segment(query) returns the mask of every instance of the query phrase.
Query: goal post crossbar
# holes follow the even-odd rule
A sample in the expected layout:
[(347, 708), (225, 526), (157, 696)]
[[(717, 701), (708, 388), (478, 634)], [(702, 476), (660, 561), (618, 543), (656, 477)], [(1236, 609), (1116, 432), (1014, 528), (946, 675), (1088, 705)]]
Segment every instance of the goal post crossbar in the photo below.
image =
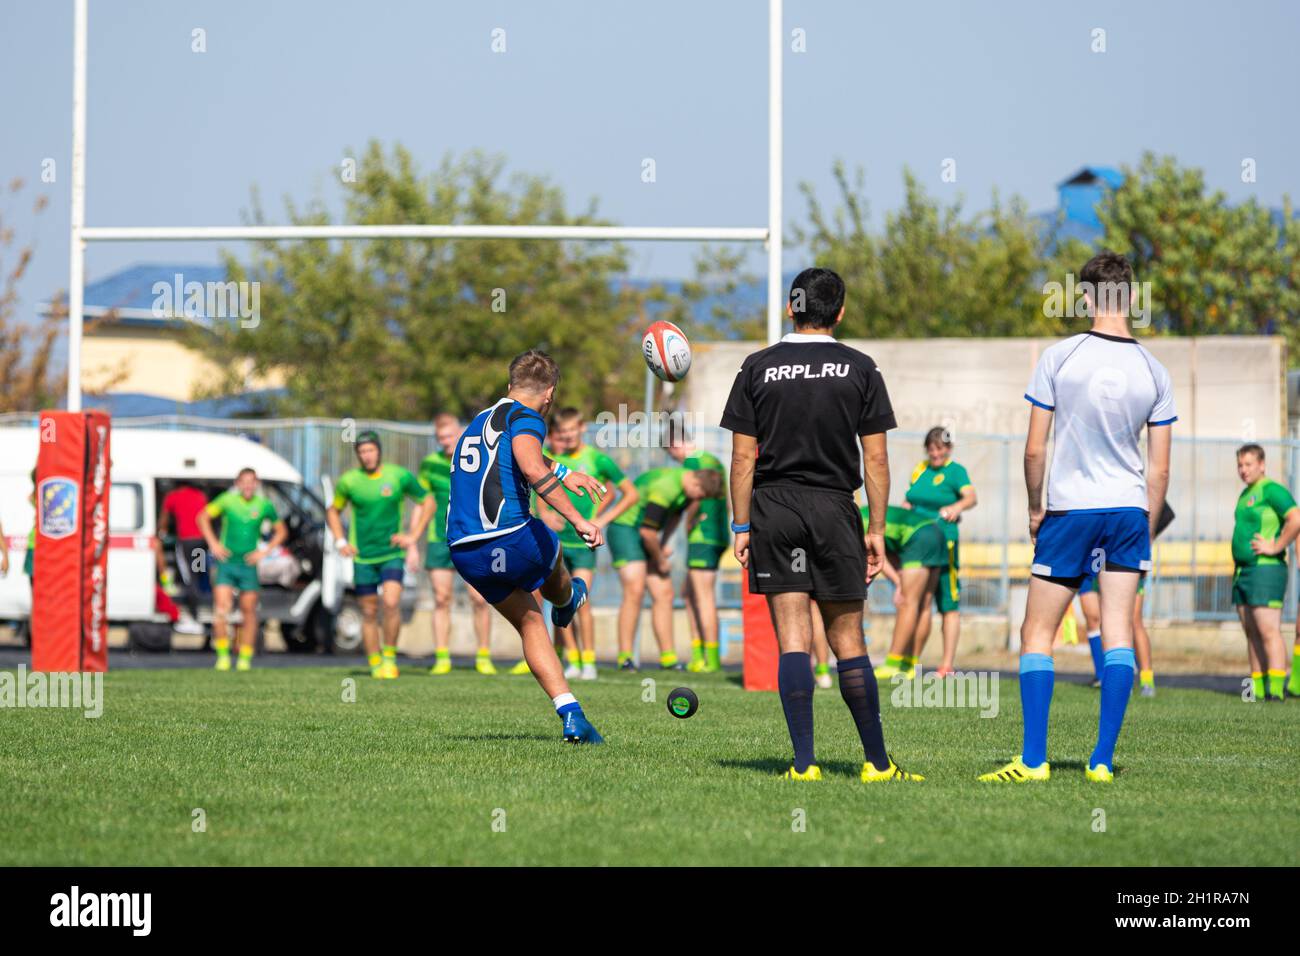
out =
[(176, 241), (270, 241), (355, 239), (360, 240), (396, 239), (485, 239), (607, 241), (768, 242), (769, 230), (765, 227), (634, 227), (610, 226), (385, 224), (377, 225), (240, 226), (83, 227), (80, 238), (88, 242)]
[(767, 252), (767, 340), (770, 345), (779, 339), (786, 310), (781, 271), (783, 250), (782, 201), (783, 171), (783, 0), (767, 0), (768, 26), (768, 225), (764, 228), (476, 225), (263, 226), (129, 227), (88, 227), (85, 222), (88, 29), (88, 0), (73, 0), (73, 36), (72, 128), (69, 249), (67, 410), (79, 411), (82, 405), (81, 366), (84, 308), (84, 255), (87, 243), (146, 241), (259, 241), (331, 239), (518, 239), (594, 241), (762, 242)]

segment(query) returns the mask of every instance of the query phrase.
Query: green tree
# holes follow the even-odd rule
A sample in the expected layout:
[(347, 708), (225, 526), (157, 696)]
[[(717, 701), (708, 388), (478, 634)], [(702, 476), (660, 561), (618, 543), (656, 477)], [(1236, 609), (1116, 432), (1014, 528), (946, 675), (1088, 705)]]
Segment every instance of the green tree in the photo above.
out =
[[(260, 322), (251, 329), (234, 322), (192, 330), (192, 341), (228, 371), (216, 393), (240, 392), (251, 375), (279, 377), (286, 393), (273, 404), (277, 413), (423, 420), (443, 408), (462, 415), (475, 413), (505, 393), (508, 360), (528, 348), (540, 347), (553, 354), (563, 371), (558, 400), (591, 409), (609, 408), (638, 394), (641, 377), (636, 328), (637, 293), (614, 283), (626, 269), (626, 251), (618, 244), (507, 240), (371, 240), (261, 243), (248, 265), (226, 256), (230, 280), (260, 282)], [(542, 178), (517, 175), (503, 182), (504, 160), (479, 153), (445, 159), (431, 175), (421, 174), (408, 151), (398, 145), (388, 154), (373, 141), (359, 162), (355, 183), (345, 184), (345, 222), (353, 224), (598, 224), (594, 203), (581, 212), (569, 212), (562, 192)], [(326, 224), (331, 220), (320, 201), (302, 210), (286, 199), (287, 220), (296, 224)], [(265, 220), (255, 194), (252, 222)]]
[(1289, 197), (1284, 197), (1281, 220), (1254, 198), (1232, 206), (1222, 191), (1208, 192), (1202, 170), (1180, 167), (1174, 158), (1145, 153), (1136, 168), (1124, 167), (1124, 184), (1106, 195), (1098, 211), (1105, 232), (1098, 244), (1131, 257), (1138, 282), (1151, 282), (1153, 331), (1169, 334), (1280, 334), (1286, 336), (1293, 364), (1300, 344), (1300, 226)]
[(851, 179), (843, 162), (832, 167), (840, 202), (829, 212), (809, 184), (800, 184), (808, 209), (806, 224), (793, 227), (794, 242), (807, 248), (817, 264), (839, 272), (849, 289), (842, 334), (850, 337), (1013, 336), (1054, 334), (1058, 323), (1044, 315), (1042, 281), (1048, 270), (1050, 231), (1042, 228), (1018, 197), (1006, 203), (995, 193), (988, 211), (967, 215), (960, 199), (947, 206), (930, 197), (910, 170), (904, 170), (905, 198), (902, 208), (887, 215), (879, 233), (871, 231), (862, 170)]

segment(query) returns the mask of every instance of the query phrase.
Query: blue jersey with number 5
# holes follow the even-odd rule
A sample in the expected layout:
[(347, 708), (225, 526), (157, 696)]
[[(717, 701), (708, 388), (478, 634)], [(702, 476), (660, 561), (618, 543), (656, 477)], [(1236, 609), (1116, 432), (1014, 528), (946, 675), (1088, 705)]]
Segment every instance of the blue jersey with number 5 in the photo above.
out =
[(447, 519), (447, 538), (450, 546), (505, 535), (525, 525), (530, 519), (530, 491), (528, 481), (513, 458), (512, 439), (519, 434), (534, 435), (541, 443), (546, 433), (546, 424), (539, 413), (514, 400), (503, 398), (494, 405), (476, 415), (457, 443), (451, 463), (449, 508)]

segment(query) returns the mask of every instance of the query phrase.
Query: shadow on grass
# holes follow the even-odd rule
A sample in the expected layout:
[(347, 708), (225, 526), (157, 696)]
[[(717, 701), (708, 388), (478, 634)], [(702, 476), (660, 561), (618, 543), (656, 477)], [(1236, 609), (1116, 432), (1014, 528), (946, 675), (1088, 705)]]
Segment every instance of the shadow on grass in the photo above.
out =
[[(717, 765), (725, 769), (750, 771), (769, 777), (780, 777), (791, 767), (790, 759), (772, 758), (760, 758), (751, 760), (724, 759), (716, 761)], [(861, 772), (862, 764), (838, 760), (821, 762), (818, 765), (824, 775), (857, 777)]]
[(516, 741), (527, 740), (552, 742), (559, 739), (556, 735), (511, 733), (484, 733), (482, 734), (473, 734), (451, 735), (444, 739), (452, 740), (476, 742), (495, 741)]

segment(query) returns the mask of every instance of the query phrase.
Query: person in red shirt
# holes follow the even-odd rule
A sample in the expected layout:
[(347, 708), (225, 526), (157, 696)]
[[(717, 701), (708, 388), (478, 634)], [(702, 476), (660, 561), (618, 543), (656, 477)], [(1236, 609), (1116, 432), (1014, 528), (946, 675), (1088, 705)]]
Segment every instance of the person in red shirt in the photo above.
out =
[(158, 522), (158, 538), (162, 538), (170, 532), (175, 534), (174, 554), (176, 565), (184, 589), (184, 603), (189, 615), (176, 623), (176, 629), (184, 634), (198, 628), (197, 619), (200, 594), (198, 583), (199, 575), (195, 570), (196, 561), (206, 550), (206, 543), (197, 521), (198, 515), (207, 507), (208, 499), (204, 492), (193, 485), (182, 481), (170, 490), (163, 499)]

